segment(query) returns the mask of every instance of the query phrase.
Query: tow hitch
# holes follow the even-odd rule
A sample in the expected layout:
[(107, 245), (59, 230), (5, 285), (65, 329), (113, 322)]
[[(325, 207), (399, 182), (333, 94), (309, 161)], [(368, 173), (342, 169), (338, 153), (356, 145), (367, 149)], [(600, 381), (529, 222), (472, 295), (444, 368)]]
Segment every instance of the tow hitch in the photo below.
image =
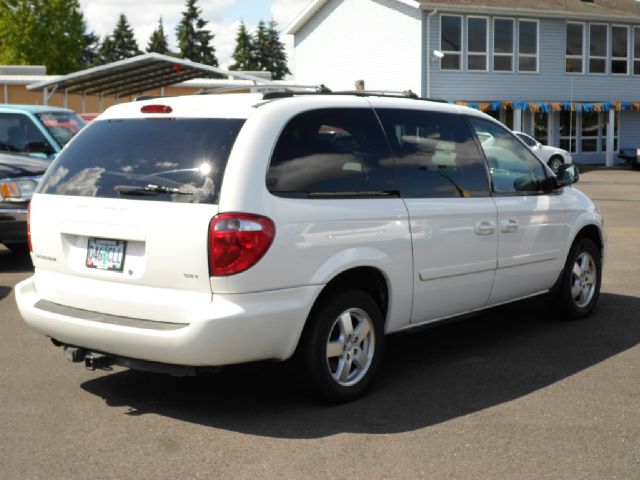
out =
[(70, 346), (63, 346), (64, 353), (68, 360), (75, 363), (84, 362), (87, 369), (92, 371), (99, 370), (103, 370), (110, 371), (113, 363), (113, 359), (106, 355), (87, 351), (86, 349), (80, 347)]

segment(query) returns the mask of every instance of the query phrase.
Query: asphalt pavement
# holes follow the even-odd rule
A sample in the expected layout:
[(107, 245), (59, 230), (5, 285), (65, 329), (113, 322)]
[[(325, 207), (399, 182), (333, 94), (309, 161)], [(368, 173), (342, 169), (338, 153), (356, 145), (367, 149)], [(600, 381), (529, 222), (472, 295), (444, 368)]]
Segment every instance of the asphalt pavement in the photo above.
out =
[(602, 292), (596, 313), (586, 320), (571, 323), (551, 316), (539, 298), (487, 311), (475, 317), (413, 333), (389, 337), (386, 358), (373, 389), (361, 400), (342, 406), (328, 406), (306, 397), (294, 383), (286, 364), (266, 363), (231, 367), (195, 378), (181, 378), (130, 371), (117, 367), (111, 372), (92, 372), (67, 361), (48, 339), (30, 330), (19, 317), (13, 292), (14, 284), (32, 274), (29, 257), (15, 255), (0, 247), (0, 479), (296, 479), (301, 478), (360, 479), (640, 479), (640, 207), (640, 171), (617, 169), (584, 172), (577, 187), (589, 194), (605, 214), (609, 243)]

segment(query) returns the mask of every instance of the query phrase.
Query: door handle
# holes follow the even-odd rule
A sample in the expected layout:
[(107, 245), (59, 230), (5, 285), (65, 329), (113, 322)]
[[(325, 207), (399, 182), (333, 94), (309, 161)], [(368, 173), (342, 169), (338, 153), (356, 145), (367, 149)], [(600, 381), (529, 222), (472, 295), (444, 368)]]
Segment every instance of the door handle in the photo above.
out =
[(514, 219), (507, 219), (501, 221), (501, 225), (500, 226), (501, 232), (506, 233), (511, 233), (517, 231), (519, 227), (519, 223), (518, 220)]
[(475, 233), (479, 235), (490, 235), (494, 233), (496, 229), (495, 223), (490, 221), (480, 221), (475, 224)]

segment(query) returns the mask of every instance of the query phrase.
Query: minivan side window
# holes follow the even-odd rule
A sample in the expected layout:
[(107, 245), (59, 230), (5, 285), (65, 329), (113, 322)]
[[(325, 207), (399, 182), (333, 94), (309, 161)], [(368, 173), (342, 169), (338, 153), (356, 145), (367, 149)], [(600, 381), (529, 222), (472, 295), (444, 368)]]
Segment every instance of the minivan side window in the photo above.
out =
[(408, 198), (437, 197), (444, 198), (467, 197), (485, 197), (490, 195), (489, 183), (486, 165), (472, 133), (464, 117), (455, 114), (418, 110), (392, 109), (381, 108), (376, 110), (385, 130), (395, 157), (402, 196)]
[(542, 183), (546, 178), (545, 168), (542, 164), (529, 149), (516, 140), (510, 132), (494, 122), (474, 117), (469, 117), (469, 121), (475, 131), (488, 163), (493, 183), (495, 193), (502, 194), (540, 193)]
[(398, 194), (398, 187), (392, 159), (382, 131), (372, 110), (368, 108), (333, 108), (307, 111), (292, 118), (282, 131), (274, 150), (267, 175), (267, 188), (273, 195), (315, 198), (322, 198), (346, 196), (381, 196)]

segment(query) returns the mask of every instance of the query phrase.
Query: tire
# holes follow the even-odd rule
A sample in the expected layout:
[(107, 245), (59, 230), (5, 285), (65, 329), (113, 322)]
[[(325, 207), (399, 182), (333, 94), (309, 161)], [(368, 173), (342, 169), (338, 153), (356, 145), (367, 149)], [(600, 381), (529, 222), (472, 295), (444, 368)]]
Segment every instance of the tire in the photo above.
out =
[(550, 306), (553, 312), (569, 319), (580, 319), (589, 316), (595, 307), (599, 296), (602, 274), (600, 251), (592, 240), (587, 238), (580, 238), (575, 241), (568, 256), (563, 272), (551, 294), (550, 301)]
[(5, 244), (6, 247), (14, 253), (18, 255), (28, 255), (29, 253), (29, 248), (27, 243), (8, 243), (10, 244)]
[(296, 374), (303, 386), (324, 400), (334, 403), (344, 403), (360, 397), (370, 385), (379, 367), (384, 347), (384, 332), (382, 315), (376, 302), (365, 292), (358, 290), (352, 290), (341, 293), (331, 293), (316, 304), (310, 314), (293, 360)]
[(564, 163), (561, 157), (557, 156), (552, 156), (548, 162), (548, 165), (555, 174), (558, 170), (560, 166)]

